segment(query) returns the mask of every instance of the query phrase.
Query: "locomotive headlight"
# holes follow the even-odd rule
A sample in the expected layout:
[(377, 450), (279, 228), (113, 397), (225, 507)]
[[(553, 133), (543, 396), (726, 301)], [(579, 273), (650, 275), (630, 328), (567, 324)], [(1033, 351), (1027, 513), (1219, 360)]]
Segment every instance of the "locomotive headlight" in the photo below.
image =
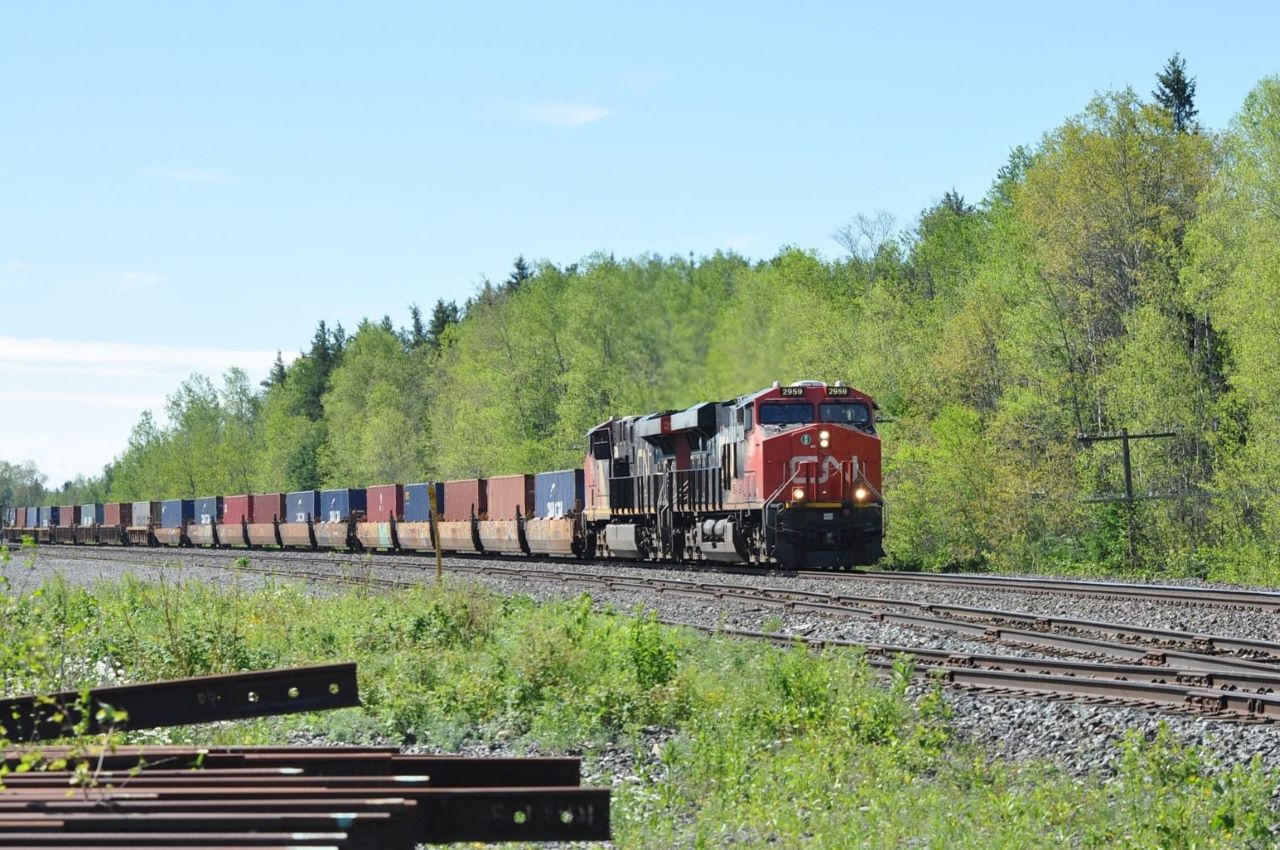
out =
[(796, 487), (792, 492), (793, 501), (802, 501), (805, 497), (805, 488)]
[(869, 495), (868, 490), (864, 487), (860, 486), (855, 489), (854, 494), (857, 501), (865, 501)]
[(819, 434), (819, 440), (825, 441), (829, 439), (830, 435), (829, 431), (823, 429)]

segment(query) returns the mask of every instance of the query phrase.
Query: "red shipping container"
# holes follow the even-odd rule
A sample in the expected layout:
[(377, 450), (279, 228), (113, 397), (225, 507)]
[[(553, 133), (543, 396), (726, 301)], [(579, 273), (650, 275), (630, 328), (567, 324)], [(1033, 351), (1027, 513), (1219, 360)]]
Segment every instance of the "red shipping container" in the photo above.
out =
[(26, 515), (29, 511), (24, 507), (16, 508), (16, 528), (27, 528)]
[(108, 503), (104, 505), (104, 526), (123, 526), (127, 527), (132, 526), (132, 503)]
[(386, 522), (394, 519), (398, 521), (402, 519), (404, 514), (404, 503), (403, 486), (399, 484), (369, 486), (366, 491), (366, 517), (368, 522)]
[(223, 498), (223, 513), (219, 523), (230, 525), (235, 525), (244, 522), (251, 523), (255, 522), (251, 496), (247, 495), (229, 496)]
[(59, 519), (59, 527), (76, 527), (80, 525), (81, 521), (81, 506), (77, 505), (73, 506), (64, 506), (60, 508)]
[(534, 483), (534, 476), (530, 474), (495, 477), (488, 479), (488, 518), (492, 520), (514, 520), (518, 514), (522, 516), (531, 516), (535, 502)]
[(487, 513), (487, 488), (485, 479), (469, 479), (444, 482), (445, 502), (443, 516), (444, 521), (468, 521), (473, 515), (483, 519)]
[(271, 493), (269, 494), (255, 494), (250, 497), (250, 513), (255, 523), (269, 523), (275, 521), (286, 521), (285, 497), (284, 493)]

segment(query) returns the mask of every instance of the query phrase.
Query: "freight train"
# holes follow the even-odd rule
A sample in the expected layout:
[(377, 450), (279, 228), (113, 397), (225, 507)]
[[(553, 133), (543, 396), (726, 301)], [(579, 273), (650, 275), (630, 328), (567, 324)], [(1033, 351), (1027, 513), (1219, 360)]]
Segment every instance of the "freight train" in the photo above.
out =
[(72, 544), (415, 551), (462, 553), (623, 559), (633, 561), (774, 565), (795, 569), (838, 569), (875, 563), (882, 555), (884, 503), (881, 481), (881, 453), (872, 398), (842, 383), (804, 381), (771, 387), (729, 401), (702, 403), (687, 409), (610, 419), (589, 431), (581, 469), (432, 483), (82, 506), (5, 509), (5, 538)]

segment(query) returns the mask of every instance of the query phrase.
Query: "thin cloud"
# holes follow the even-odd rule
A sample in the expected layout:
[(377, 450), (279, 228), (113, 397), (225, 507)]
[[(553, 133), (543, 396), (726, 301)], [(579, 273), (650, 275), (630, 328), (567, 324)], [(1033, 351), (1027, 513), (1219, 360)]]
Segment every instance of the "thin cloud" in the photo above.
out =
[(222, 172), (193, 168), (153, 168), (142, 171), (141, 175), (145, 177), (196, 184), (213, 185), (234, 183), (239, 181), (233, 176)]
[(162, 283), (166, 279), (158, 274), (140, 271), (130, 271), (114, 273), (107, 276), (108, 282), (124, 289), (142, 289)]
[(100, 369), (107, 365), (118, 366), (161, 367), (167, 370), (196, 370), (215, 375), (232, 365), (239, 365), (251, 370), (268, 368), (276, 356), (276, 351), (173, 346), (70, 340), (0, 336), (0, 375), (21, 364), (47, 366), (82, 367), (87, 370)]
[(614, 115), (614, 109), (595, 105), (560, 103), (544, 103), (542, 104), (524, 104), (515, 106), (512, 111), (518, 117), (538, 123), (564, 127), (578, 127), (597, 122)]

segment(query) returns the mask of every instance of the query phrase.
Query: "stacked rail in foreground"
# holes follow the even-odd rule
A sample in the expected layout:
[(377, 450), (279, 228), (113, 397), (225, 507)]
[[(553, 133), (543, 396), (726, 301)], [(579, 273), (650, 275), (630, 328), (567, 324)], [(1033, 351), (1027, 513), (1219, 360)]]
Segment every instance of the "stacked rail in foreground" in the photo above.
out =
[[(394, 748), (320, 747), (195, 748), (173, 747), (71, 748), (54, 746), (37, 749), (42, 765), (67, 765), (63, 770), (28, 769), (24, 750), (0, 751), (0, 847), (256, 847), (411, 848), (418, 844), (463, 841), (545, 841), (608, 840), (610, 790), (580, 787), (580, 761), (572, 758), (474, 758), (401, 754)], [(102, 732), (110, 722), (118, 729), (138, 729), (330, 709), (359, 705), (355, 664), (333, 664), (94, 689), (88, 692), (0, 699), (0, 720), (10, 741), (34, 742)]]
[[(607, 840), (609, 836), (609, 789), (581, 788), (577, 758), (471, 758), (398, 754), (394, 749), (341, 747), (192, 749), (147, 747), (90, 754), (91, 763), (100, 768), (93, 787), (72, 790), (69, 771), (43, 771), (9, 774), (0, 795), (0, 847), (258, 847), (413, 848), (416, 844), (473, 841)], [(8, 753), (5, 761), (16, 768), (18, 753)], [(51, 748), (45, 754), (56, 758), (65, 753)]]

